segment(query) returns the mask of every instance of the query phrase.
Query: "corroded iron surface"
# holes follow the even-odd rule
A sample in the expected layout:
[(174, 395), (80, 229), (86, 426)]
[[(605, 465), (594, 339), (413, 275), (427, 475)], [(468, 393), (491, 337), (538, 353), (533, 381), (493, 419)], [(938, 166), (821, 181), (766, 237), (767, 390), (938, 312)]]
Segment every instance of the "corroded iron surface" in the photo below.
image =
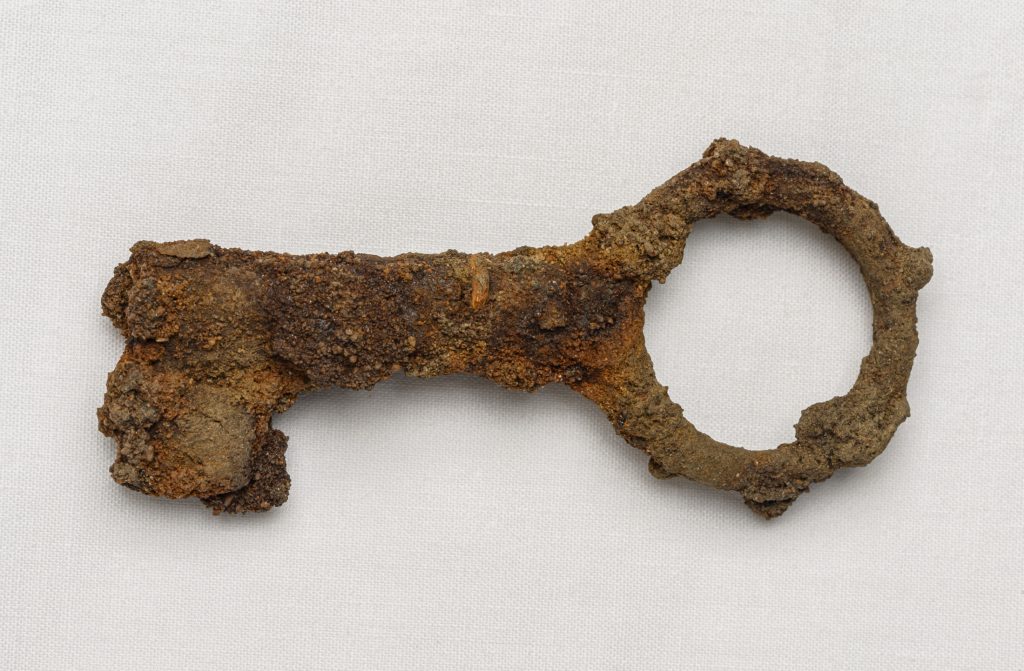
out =
[[(703, 158), (630, 207), (594, 217), (591, 234), (574, 244), (490, 253), (405, 254), (389, 258), (349, 252), (300, 256), (219, 248), (205, 240), (135, 244), (130, 260), (118, 266), (102, 298), (103, 311), (127, 338), (126, 350), (108, 380), (104, 405), (99, 410), (100, 430), (117, 440), (117, 455), (110, 472), (118, 483), (148, 494), (173, 498), (198, 497), (216, 512), (263, 511), (286, 501), (289, 485), (284, 458), (286, 438), (271, 426), (272, 414), (285, 411), (302, 392), (332, 386), (367, 389), (398, 371), (421, 378), (463, 372), (483, 376), (511, 389), (532, 390), (557, 381), (599, 404), (624, 440), (650, 455), (650, 471), (658, 477), (680, 476), (715, 487), (739, 492), (753, 510), (769, 518), (779, 515), (803, 492), (841, 467), (865, 465), (881, 452), (909, 411), (905, 392), (917, 344), (916, 297), (933, 272), (929, 250), (904, 246), (881, 217), (875, 204), (845, 186), (838, 176), (820, 164), (775, 158), (732, 141), (717, 140), (706, 151)], [(852, 389), (845, 395), (808, 407), (796, 425), (796, 440), (769, 451), (751, 451), (719, 443), (693, 427), (657, 380), (643, 339), (644, 302), (653, 280), (663, 281), (681, 259), (693, 223), (723, 213), (746, 219), (763, 217), (779, 209), (799, 215), (835, 237), (859, 263), (873, 306), (873, 346)]]

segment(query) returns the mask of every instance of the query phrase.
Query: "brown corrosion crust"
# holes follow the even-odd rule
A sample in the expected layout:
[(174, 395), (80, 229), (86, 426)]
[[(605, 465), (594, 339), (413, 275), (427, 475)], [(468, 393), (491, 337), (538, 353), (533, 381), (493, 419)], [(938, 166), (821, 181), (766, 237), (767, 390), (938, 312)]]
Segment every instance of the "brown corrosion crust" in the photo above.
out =
[[(499, 254), (408, 254), (387, 258), (349, 252), (300, 256), (219, 248), (205, 240), (135, 244), (130, 259), (118, 267), (103, 296), (103, 309), (128, 340), (124, 354), (109, 378), (105, 403), (99, 411), (100, 429), (117, 440), (118, 452), (111, 473), (117, 482), (146, 493), (173, 498), (197, 496), (218, 512), (265, 510), (286, 500), (289, 483), (284, 460), (285, 436), (271, 427), (271, 414), (286, 410), (301, 392), (333, 385), (365, 390), (396, 372), (425, 377), (468, 371), (510, 388), (527, 390), (562, 381), (598, 404), (628, 442), (651, 455), (651, 472), (660, 478), (678, 475), (719, 488), (738, 491), (755, 511), (769, 517), (780, 514), (798, 495), (842, 466), (864, 465), (880, 452), (909, 411), (904, 394), (916, 347), (915, 310), (917, 292), (931, 277), (931, 253), (901, 244), (872, 203), (855, 193), (823, 165), (774, 158), (732, 141), (717, 140), (702, 159), (633, 206), (595, 217), (593, 232), (577, 243), (557, 247), (523, 248)], [(653, 279), (662, 281), (682, 258), (687, 235), (696, 221), (724, 213), (743, 218), (763, 217), (778, 209), (798, 214), (837, 238), (859, 262), (874, 308), (874, 344), (850, 393), (807, 408), (796, 426), (796, 440), (771, 451), (754, 452), (721, 444), (694, 429), (657, 381), (643, 341), (643, 304)]]

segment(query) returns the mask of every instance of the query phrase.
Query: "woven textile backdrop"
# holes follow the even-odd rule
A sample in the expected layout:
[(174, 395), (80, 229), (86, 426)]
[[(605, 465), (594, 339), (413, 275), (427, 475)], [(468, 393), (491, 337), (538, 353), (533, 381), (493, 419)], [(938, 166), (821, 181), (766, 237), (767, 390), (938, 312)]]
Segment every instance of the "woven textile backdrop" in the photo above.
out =
[[(0, 5), (0, 379), (0, 667), (7, 669), (1021, 669), (1024, 662), (1024, 298), (1024, 11), (1016, 1), (994, 2), (478, 2), (292, 2), (281, 0), (4, 0)], [(269, 514), (214, 518), (196, 502), (155, 500), (118, 487), (107, 476), (115, 445), (97, 432), (95, 411), (124, 341), (99, 311), (100, 292), (134, 241), (206, 237), (223, 246), (293, 252), (489, 251), (574, 241), (587, 233), (592, 215), (630, 204), (701, 156), (708, 142), (725, 135), (777, 155), (824, 162), (879, 207), (905, 243), (932, 247), (936, 273), (919, 302), (921, 343), (908, 394), (914, 412), (876, 462), (816, 486), (777, 521), (756, 519), (735, 496), (648, 475), (644, 456), (620, 440), (599, 410), (563, 387), (516, 394), (475, 378), (393, 379), (368, 392), (331, 391), (308, 396), (275, 422), (290, 438), (291, 500)], [(683, 264), (650, 294), (646, 335), (660, 377), (697, 427), (729, 443), (764, 449), (789, 440), (802, 407), (847, 391), (870, 344), (870, 306), (856, 267), (840, 245), (796, 217), (778, 215), (757, 223), (721, 218), (696, 225)]]

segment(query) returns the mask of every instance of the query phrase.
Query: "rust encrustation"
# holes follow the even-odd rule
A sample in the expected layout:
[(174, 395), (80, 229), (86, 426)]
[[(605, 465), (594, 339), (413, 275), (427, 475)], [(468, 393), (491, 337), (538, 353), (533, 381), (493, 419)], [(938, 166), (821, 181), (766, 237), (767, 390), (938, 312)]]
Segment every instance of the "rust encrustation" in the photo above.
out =
[[(102, 298), (103, 311), (127, 338), (124, 354), (109, 377), (103, 406), (98, 410), (101, 431), (117, 440), (117, 452), (111, 472), (116, 482), (154, 496), (200, 498), (216, 512), (263, 511), (284, 502), (290, 485), (284, 461), (285, 437), (271, 426), (271, 415), (285, 411), (302, 392), (333, 386), (366, 389), (396, 373), (427, 377), (467, 371), (512, 389), (528, 390), (562, 382), (599, 405), (625, 441), (649, 454), (652, 475), (677, 476), (741, 494), (748, 506), (766, 518), (781, 514), (799, 495), (840, 468), (865, 465), (880, 453), (909, 411), (906, 388), (917, 345), (916, 297), (933, 272), (930, 251), (903, 245), (871, 203), (821, 164), (775, 158), (731, 140), (716, 140), (701, 159), (632, 206), (594, 217), (592, 231), (578, 243), (489, 254), (408, 254), (387, 258), (350, 252), (294, 255), (221, 248), (205, 240), (136, 243), (129, 260), (118, 266)], [(795, 440), (770, 451), (752, 451), (719, 443), (690, 424), (657, 379), (643, 340), (643, 303), (654, 280), (663, 281), (681, 259), (693, 223), (722, 213), (750, 220), (781, 210), (801, 216), (836, 238), (858, 262), (873, 305), (873, 345), (850, 392), (807, 408), (796, 425)]]

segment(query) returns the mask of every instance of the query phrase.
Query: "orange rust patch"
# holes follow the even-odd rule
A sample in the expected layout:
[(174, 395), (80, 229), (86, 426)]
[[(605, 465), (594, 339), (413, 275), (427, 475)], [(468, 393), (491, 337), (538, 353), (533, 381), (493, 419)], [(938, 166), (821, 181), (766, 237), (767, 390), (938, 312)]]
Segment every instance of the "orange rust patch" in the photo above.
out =
[(469, 259), (469, 266), (471, 278), (471, 297), (470, 302), (472, 310), (479, 310), (488, 299), (490, 286), (490, 278), (488, 270), (484, 262), (480, 259), (480, 255), (472, 255)]

